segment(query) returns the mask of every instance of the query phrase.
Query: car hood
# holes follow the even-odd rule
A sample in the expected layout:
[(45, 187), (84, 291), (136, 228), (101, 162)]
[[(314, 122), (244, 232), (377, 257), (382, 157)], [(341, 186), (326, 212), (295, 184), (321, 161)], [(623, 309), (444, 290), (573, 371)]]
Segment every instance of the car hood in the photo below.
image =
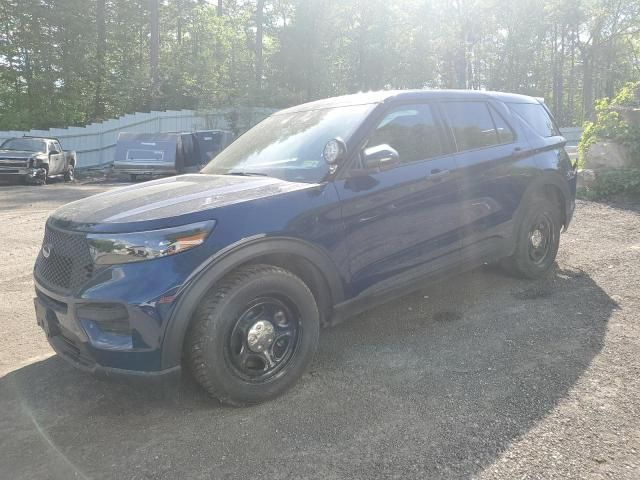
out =
[[(314, 187), (307, 183), (293, 183), (269, 177), (249, 177), (222, 175), (191, 174), (161, 179), (115, 189), (70, 203), (56, 210), (50, 217), (50, 222), (60, 227), (83, 231), (132, 231), (147, 228), (159, 228), (198, 221), (204, 218), (212, 218), (210, 210), (236, 203), (249, 201), (297, 190)], [(107, 227), (95, 229), (96, 226)], [(188, 214), (189, 218), (181, 218)]]
[(21, 158), (27, 159), (41, 154), (41, 152), (24, 151), (10, 150), (0, 150), (0, 158), (16, 158), (23, 159)]

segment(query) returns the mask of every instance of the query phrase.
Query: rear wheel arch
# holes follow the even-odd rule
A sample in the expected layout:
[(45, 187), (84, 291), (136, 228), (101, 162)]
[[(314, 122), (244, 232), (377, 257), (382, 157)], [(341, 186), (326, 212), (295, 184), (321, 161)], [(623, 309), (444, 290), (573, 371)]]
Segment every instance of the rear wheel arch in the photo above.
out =
[(570, 196), (568, 187), (559, 176), (557, 172), (544, 172), (541, 176), (533, 181), (528, 187), (523, 195), (521, 204), (519, 208), (518, 217), (519, 221), (527, 203), (536, 198), (543, 198), (552, 200), (558, 207), (560, 211), (562, 225), (566, 227), (567, 219), (567, 203)]
[(342, 282), (336, 266), (327, 254), (318, 248), (301, 240), (282, 238), (248, 240), (228, 248), (213, 257), (209, 263), (196, 274), (180, 297), (166, 328), (162, 345), (162, 368), (169, 368), (180, 364), (185, 340), (191, 322), (199, 304), (211, 289), (224, 278), (241, 267), (253, 264), (266, 264), (280, 267), (291, 272), (302, 280), (308, 287), (316, 299), (321, 315), (321, 319), (325, 324), (329, 320), (334, 305), (344, 300)]
[(553, 184), (544, 184), (544, 193), (546, 194), (546, 198), (548, 198), (556, 204), (560, 210), (561, 218), (562, 225), (565, 226), (567, 217), (566, 214), (566, 198), (559, 187)]

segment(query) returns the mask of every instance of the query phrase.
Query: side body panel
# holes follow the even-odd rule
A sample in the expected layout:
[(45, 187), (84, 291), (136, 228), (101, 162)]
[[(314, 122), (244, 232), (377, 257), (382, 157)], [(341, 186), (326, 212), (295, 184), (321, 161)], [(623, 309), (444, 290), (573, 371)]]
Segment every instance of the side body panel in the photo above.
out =
[[(531, 190), (549, 184), (556, 185), (566, 200), (565, 225), (570, 218), (575, 190), (575, 173), (562, 149), (562, 139), (535, 139), (519, 131), (517, 145), (495, 147), (491, 153), (453, 154), (405, 165), (386, 171), (347, 176), (341, 171), (326, 182), (262, 196), (242, 197), (235, 187), (211, 193), (206, 200), (189, 191), (195, 201), (237, 198), (214, 207), (203, 207), (178, 215), (169, 215), (138, 225), (140, 231), (167, 228), (167, 222), (179, 220), (181, 224), (214, 219), (217, 225), (203, 245), (178, 255), (144, 262), (110, 266), (102, 269), (69, 298), (57, 292), (41, 288), (53, 302), (70, 305), (63, 321), (73, 323), (76, 304), (86, 302), (115, 302), (126, 304), (139, 342), (128, 352), (97, 348), (93, 355), (105, 366), (133, 370), (157, 371), (179, 365), (182, 342), (194, 310), (203, 296), (224, 274), (243, 263), (269, 253), (303, 257), (312, 262), (324, 275), (334, 306), (374, 298), (391, 286), (404, 293), (423, 276), (477, 263), (495, 254), (508, 255), (520, 206)], [(395, 104), (390, 102), (378, 106), (349, 140), (350, 162), (362, 147), (368, 132), (388, 107)], [(177, 198), (159, 187), (166, 196), (167, 210)], [(107, 233), (108, 222), (89, 226)], [(89, 231), (67, 225), (70, 230)], [(447, 169), (448, 175), (436, 174)]]
[(461, 151), (456, 155), (460, 171), (460, 197), (462, 216), (461, 220), (463, 249), (461, 256), (467, 259), (480, 258), (492, 259), (496, 257), (510, 254), (513, 247), (514, 218), (528, 187), (539, 174), (535, 151), (530, 144), (523, 126), (508, 110), (502, 102), (490, 102), (492, 113), (501, 115), (513, 132), (515, 138), (503, 144), (469, 151)]
[[(342, 215), (345, 226), (345, 239), (347, 244), (351, 274), (350, 292), (355, 296), (382, 282), (413, 271), (429, 272), (434, 261), (440, 260), (461, 248), (458, 230), (460, 214), (456, 181), (457, 175), (454, 156), (448, 156), (400, 166), (390, 170), (336, 181), (336, 187), (342, 203)], [(448, 175), (441, 177), (429, 173), (449, 170)]]

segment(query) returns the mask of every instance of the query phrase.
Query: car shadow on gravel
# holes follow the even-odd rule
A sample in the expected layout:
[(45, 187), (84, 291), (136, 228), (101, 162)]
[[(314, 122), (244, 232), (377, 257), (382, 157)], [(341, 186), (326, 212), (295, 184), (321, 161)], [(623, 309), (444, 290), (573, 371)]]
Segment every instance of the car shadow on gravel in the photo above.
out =
[(425, 288), (323, 332), (319, 351), (309, 371), (291, 391), (274, 401), (247, 408), (228, 408), (211, 400), (187, 378), (176, 394), (97, 381), (71, 367), (55, 356), (19, 369), (0, 379), (0, 428), (9, 434), (0, 439), (3, 469), (8, 478), (33, 478), (41, 471), (64, 479), (71, 473), (97, 477), (158, 478), (202, 477), (207, 478), (389, 478), (471, 477), (495, 461), (510, 443), (516, 440), (559, 404), (602, 348), (608, 320), (617, 306), (586, 273), (565, 267), (541, 282), (515, 280), (487, 267)]

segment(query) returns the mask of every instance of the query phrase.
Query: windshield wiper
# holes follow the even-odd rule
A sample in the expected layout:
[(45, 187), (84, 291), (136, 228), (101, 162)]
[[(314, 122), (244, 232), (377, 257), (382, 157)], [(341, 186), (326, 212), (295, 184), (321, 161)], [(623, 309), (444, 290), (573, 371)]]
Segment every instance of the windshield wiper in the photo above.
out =
[(226, 173), (228, 174), (226, 175), (246, 176), (269, 176), (268, 174), (264, 173), (256, 172), (236, 171), (231, 171)]

